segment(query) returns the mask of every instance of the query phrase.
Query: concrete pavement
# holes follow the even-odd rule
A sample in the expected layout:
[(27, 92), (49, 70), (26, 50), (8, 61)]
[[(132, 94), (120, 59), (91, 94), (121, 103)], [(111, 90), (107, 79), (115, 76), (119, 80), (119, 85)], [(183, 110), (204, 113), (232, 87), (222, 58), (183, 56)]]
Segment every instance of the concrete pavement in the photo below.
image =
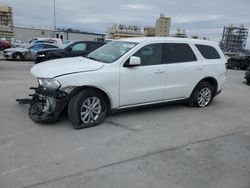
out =
[(0, 188), (46, 187), (54, 187), (58, 188), (67, 187), (73, 188), (80, 187), (124, 188), (129, 187), (137, 188), (144, 187), (199, 188), (208, 187), (245, 188), (250, 187), (250, 121), (249, 117), (250, 111), (250, 87), (243, 83), (244, 71), (233, 70), (228, 72), (228, 79), (223, 91), (213, 102), (209, 107), (202, 109), (188, 107), (182, 104), (174, 104), (158, 107), (122, 112), (108, 116), (102, 125), (88, 129), (74, 130), (67, 117), (63, 115), (58, 122), (51, 124), (39, 124), (31, 121), (27, 115), (28, 107), (17, 104), (14, 100), (19, 97), (26, 97), (30, 92), (28, 88), (37, 84), (36, 80), (29, 73), (32, 62), (1, 61), (0, 68)]

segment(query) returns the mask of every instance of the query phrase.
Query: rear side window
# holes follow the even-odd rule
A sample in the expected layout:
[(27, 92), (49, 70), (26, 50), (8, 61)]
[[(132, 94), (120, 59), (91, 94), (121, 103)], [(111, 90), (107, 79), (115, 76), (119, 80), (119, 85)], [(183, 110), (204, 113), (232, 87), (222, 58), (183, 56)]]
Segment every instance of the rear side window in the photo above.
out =
[(215, 48), (211, 46), (203, 45), (199, 45), (197, 44), (195, 45), (200, 52), (204, 58), (209, 59), (219, 59), (221, 58), (219, 54)]
[(56, 46), (48, 44), (44, 44), (44, 48), (59, 48)]
[(87, 45), (86, 43), (76, 43), (76, 44), (72, 46), (72, 51), (75, 52), (79, 52), (86, 51)]
[(169, 63), (178, 63), (187, 62), (196, 61), (197, 59), (194, 53), (191, 48), (188, 44), (180, 43), (170, 43), (166, 44), (165, 52), (166, 56), (166, 62)]
[(91, 51), (93, 51), (101, 46), (101, 44), (97, 43), (89, 43), (88, 45), (88, 49)]

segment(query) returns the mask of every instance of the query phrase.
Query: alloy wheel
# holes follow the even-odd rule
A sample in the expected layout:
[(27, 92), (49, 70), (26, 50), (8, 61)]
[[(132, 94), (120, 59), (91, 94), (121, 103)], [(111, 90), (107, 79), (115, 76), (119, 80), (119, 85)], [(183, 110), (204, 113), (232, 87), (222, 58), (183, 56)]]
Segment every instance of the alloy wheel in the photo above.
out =
[(99, 117), (102, 111), (102, 109), (101, 100), (97, 97), (88, 97), (83, 103), (81, 107), (80, 116), (83, 123), (92, 123), (96, 121)]
[(200, 107), (204, 107), (207, 106), (210, 102), (212, 97), (212, 93), (210, 88), (206, 87), (205, 87), (201, 89), (198, 95), (197, 102)]

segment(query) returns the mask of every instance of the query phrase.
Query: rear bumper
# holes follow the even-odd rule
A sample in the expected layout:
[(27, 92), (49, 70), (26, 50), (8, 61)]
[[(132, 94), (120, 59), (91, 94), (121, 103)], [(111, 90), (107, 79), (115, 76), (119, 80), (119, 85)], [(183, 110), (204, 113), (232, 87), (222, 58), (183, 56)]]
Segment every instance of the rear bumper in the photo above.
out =
[(45, 61), (46, 61), (46, 56), (35, 55), (37, 56), (34, 58), (34, 60), (35, 64)]

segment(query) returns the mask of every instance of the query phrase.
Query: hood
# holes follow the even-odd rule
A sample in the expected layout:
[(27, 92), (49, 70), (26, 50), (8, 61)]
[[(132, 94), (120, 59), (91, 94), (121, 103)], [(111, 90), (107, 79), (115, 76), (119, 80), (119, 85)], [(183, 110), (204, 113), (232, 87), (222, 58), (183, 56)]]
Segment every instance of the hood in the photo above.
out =
[(11, 51), (18, 52), (24, 52), (28, 51), (28, 49), (19, 47), (15, 47), (17, 48), (9, 48), (3, 51), (7, 52)]
[(73, 58), (64, 58), (47, 61), (34, 65), (31, 69), (31, 74), (35, 76), (35, 77), (46, 78), (52, 78), (57, 77), (63, 75), (81, 72), (84, 72), (97, 70), (103, 67), (104, 63), (85, 58), (81, 57), (75, 57)]

